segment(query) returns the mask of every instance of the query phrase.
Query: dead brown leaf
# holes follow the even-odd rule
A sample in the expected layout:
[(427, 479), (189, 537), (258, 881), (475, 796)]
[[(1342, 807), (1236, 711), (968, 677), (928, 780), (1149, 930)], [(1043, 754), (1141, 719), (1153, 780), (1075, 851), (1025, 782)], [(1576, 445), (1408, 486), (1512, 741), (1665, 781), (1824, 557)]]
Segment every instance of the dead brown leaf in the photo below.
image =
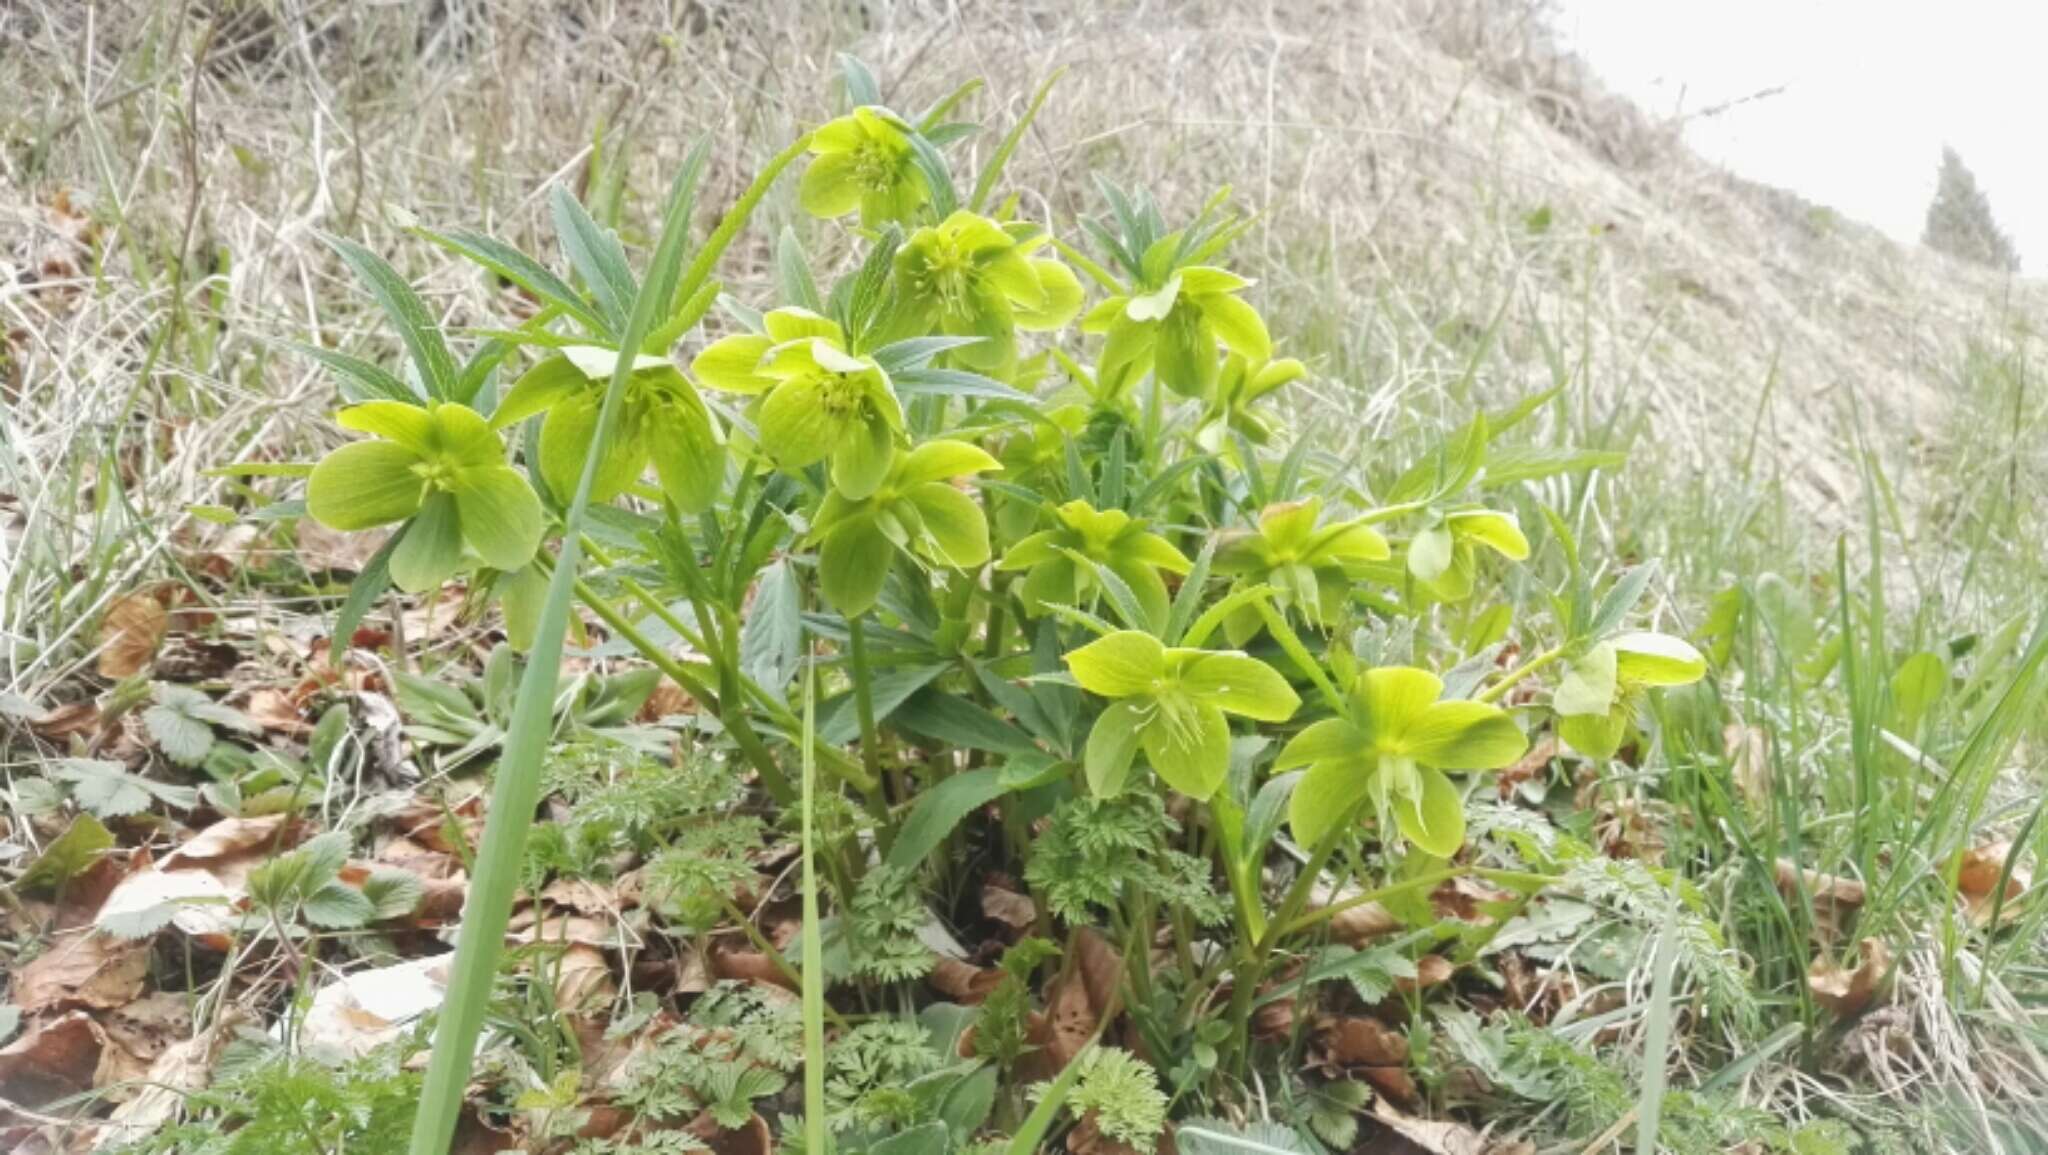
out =
[(1559, 741), (1554, 735), (1545, 734), (1534, 742), (1521, 759), (1499, 772), (1497, 779), (1498, 796), (1503, 801), (1511, 801), (1524, 785), (1542, 780), (1547, 777), (1550, 764), (1558, 755), (1561, 749)]
[(1396, 988), (1404, 993), (1411, 993), (1418, 990), (1423, 990), (1449, 982), (1453, 974), (1453, 965), (1441, 955), (1427, 954), (1416, 961), (1417, 974), (1412, 978), (1402, 977), (1395, 980)]
[(78, 701), (62, 705), (28, 722), (30, 730), (38, 736), (50, 741), (60, 742), (75, 736), (83, 736), (99, 729), (102, 723), (101, 709), (95, 701)]
[(1723, 738), (1731, 775), (1738, 792), (1753, 809), (1766, 804), (1772, 795), (1768, 737), (1761, 728), (1736, 721), (1724, 727)]
[(148, 972), (148, 943), (124, 940), (96, 932), (65, 935), (21, 969), (8, 998), (26, 1014), (81, 1008), (101, 1010), (126, 1005), (140, 995)]
[(1038, 1049), (1027, 1055), (1018, 1068), (1033, 1081), (1055, 1077), (1097, 1037), (1100, 1028), (1119, 1012), (1118, 990), (1124, 966), (1123, 957), (1092, 929), (1082, 929), (1075, 937), (1075, 947), (1045, 992), (1045, 1013), (1032, 1015), (1027, 1037)]
[(1775, 862), (1775, 879), (1779, 890), (1789, 898), (1806, 892), (1813, 907), (1816, 934), (1823, 946), (1833, 943), (1844, 931), (1848, 921), (1866, 900), (1866, 886), (1861, 880), (1802, 868), (1790, 860), (1780, 859)]
[(1409, 1055), (1409, 1043), (1405, 1036), (1373, 1018), (1361, 1016), (1345, 1016), (1326, 1020), (1320, 1026), (1319, 1041), (1329, 1062), (1341, 1067), (1405, 1065)]
[(931, 986), (957, 1003), (964, 1005), (979, 1005), (1002, 979), (1000, 968), (981, 967), (956, 959), (941, 957), (928, 977)]
[(193, 1038), (168, 1046), (155, 1056), (135, 1093), (115, 1108), (93, 1149), (106, 1149), (146, 1136), (172, 1117), (189, 1094), (207, 1087), (219, 1053), (249, 1019), (245, 1013), (232, 1005), (224, 1009), (219, 1021)]
[(327, 571), (359, 573), (390, 536), (386, 531), (356, 532), (342, 532), (330, 529), (309, 516), (297, 518), (294, 535), (297, 557), (307, 570), (316, 573)]
[(265, 688), (252, 691), (243, 709), (252, 720), (271, 732), (299, 736), (311, 733), (313, 726), (302, 717), (300, 705), (288, 694), (281, 690)]
[(106, 1034), (85, 1011), (75, 1011), (33, 1026), (0, 1051), (0, 1098), (32, 1108), (92, 1089)]
[(1013, 890), (990, 883), (982, 887), (981, 902), (984, 913), (991, 919), (1015, 930), (1024, 930), (1035, 924), (1038, 912), (1030, 898)]
[(726, 1131), (706, 1113), (695, 1118), (686, 1130), (703, 1140), (715, 1155), (773, 1155), (774, 1147), (772, 1134), (766, 1122), (756, 1113), (740, 1128)]
[(1432, 1121), (1407, 1115), (1383, 1100), (1374, 1103), (1373, 1117), (1382, 1127), (1431, 1155), (1532, 1155), (1534, 1146), (1525, 1142), (1503, 1142), (1492, 1140), (1464, 1124), (1453, 1121)]
[(125, 595), (113, 601), (102, 620), (97, 670), (102, 677), (118, 680), (134, 676), (151, 665), (169, 627), (169, 612), (155, 593), (144, 591)]
[(1808, 987), (1815, 1000), (1841, 1019), (1853, 1018), (1867, 1010), (1888, 983), (1892, 968), (1892, 955), (1888, 946), (1880, 939), (1864, 939), (1857, 944), (1858, 964), (1852, 969), (1842, 968), (1828, 954), (1816, 959), (1809, 968)]
[(1958, 864), (1957, 885), (1973, 922), (1980, 927), (1990, 924), (1996, 909), (2001, 919), (2010, 914), (2016, 901), (2023, 896), (2031, 883), (2031, 871), (2017, 862), (2001, 893), (1999, 883), (2005, 875), (2005, 863), (2012, 853), (2012, 842), (2002, 841), (1977, 847), (1963, 853)]

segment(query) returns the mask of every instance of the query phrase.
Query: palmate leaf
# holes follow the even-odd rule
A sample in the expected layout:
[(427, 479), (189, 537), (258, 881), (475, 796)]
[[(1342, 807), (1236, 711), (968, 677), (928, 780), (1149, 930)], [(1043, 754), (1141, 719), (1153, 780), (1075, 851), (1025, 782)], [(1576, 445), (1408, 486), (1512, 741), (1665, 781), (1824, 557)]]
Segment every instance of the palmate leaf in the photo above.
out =
[[(154, 800), (178, 810), (188, 810), (197, 804), (199, 797), (197, 789), (157, 782), (128, 773), (121, 763), (81, 758), (67, 758), (54, 763), (49, 769), (50, 777), (69, 783), (74, 801), (87, 812), (102, 818), (111, 818), (143, 813)], [(203, 732), (205, 749), (211, 749), (213, 733), (201, 723), (192, 722)], [(204, 759), (203, 748), (198, 759)]]

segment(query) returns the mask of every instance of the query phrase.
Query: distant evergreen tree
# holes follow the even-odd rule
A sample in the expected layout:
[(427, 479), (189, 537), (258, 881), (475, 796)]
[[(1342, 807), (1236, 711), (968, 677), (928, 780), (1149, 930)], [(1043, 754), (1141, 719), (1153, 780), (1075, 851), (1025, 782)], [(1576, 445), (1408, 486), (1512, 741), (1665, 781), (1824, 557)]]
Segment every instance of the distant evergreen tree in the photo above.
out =
[(1954, 148), (1944, 146), (1937, 188), (1926, 214), (1922, 243), (1942, 253), (2003, 271), (2019, 271), (2020, 259), (2011, 241), (1996, 225), (1987, 199)]

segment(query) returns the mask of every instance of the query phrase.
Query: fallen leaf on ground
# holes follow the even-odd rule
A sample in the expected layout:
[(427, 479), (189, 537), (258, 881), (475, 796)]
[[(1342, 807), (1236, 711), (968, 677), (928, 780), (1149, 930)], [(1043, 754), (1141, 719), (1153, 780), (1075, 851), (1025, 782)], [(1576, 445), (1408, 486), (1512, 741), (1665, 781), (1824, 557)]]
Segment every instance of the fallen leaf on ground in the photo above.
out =
[[(1532, 745), (1522, 758), (1498, 773), (1497, 788), (1499, 797), (1503, 802), (1512, 800), (1526, 784), (1540, 783), (1547, 778), (1550, 764), (1560, 753), (1560, 743), (1554, 735), (1545, 734)], [(1532, 801), (1541, 802), (1540, 792)]]
[(99, 637), (101, 646), (97, 661), (97, 670), (102, 677), (118, 680), (133, 676), (150, 667), (169, 627), (169, 614), (163, 603), (151, 592), (138, 592), (125, 595), (112, 603), (102, 620)]
[(714, 1155), (772, 1155), (774, 1148), (772, 1134), (765, 1121), (758, 1114), (754, 1115), (740, 1128), (729, 1130), (722, 1128), (706, 1113), (698, 1116), (686, 1130), (703, 1140)]
[(0, 1098), (32, 1108), (92, 1089), (106, 1034), (86, 1011), (74, 1011), (34, 1027), (0, 1050)]
[(1036, 923), (1037, 913), (1031, 898), (1012, 890), (989, 883), (982, 888), (981, 901), (984, 913), (990, 918), (1015, 930), (1027, 929)]
[(1045, 1012), (1032, 1014), (1028, 1032), (1028, 1039), (1036, 1048), (1017, 1066), (1021, 1077), (1033, 1082), (1054, 1077), (1079, 1055), (1097, 1035), (1099, 1029), (1119, 1012), (1118, 989), (1124, 966), (1123, 957), (1092, 929), (1083, 929), (1075, 937), (1074, 950), (1045, 992)]
[(1808, 895), (1813, 908), (1817, 933), (1823, 945), (1831, 943), (1842, 934), (1848, 919), (1864, 904), (1867, 888), (1861, 880), (1802, 868), (1790, 860), (1780, 859), (1775, 862), (1775, 880), (1781, 893), (1792, 899), (1802, 892)]
[(1374, 1103), (1372, 1118), (1388, 1131), (1432, 1155), (1526, 1155), (1534, 1150), (1532, 1145), (1521, 1142), (1501, 1142), (1492, 1140), (1464, 1124), (1453, 1121), (1432, 1121), (1409, 1116), (1382, 1100)]
[(2012, 842), (2002, 841), (1974, 848), (1964, 852), (1958, 865), (1957, 880), (1958, 891), (1963, 897), (1973, 922), (1980, 927), (1990, 923), (1996, 908), (2001, 919), (2009, 917), (2016, 908), (2014, 904), (2023, 896), (2031, 883), (2031, 871), (2017, 863), (2000, 893), (1999, 880), (2005, 876), (2005, 865), (2012, 852)]
[(124, 1005), (139, 997), (148, 972), (147, 944), (122, 940), (95, 931), (61, 936), (49, 949), (20, 968), (8, 999), (26, 1014), (77, 1008), (106, 1009)]
[(169, 1046), (154, 1058), (134, 1095), (116, 1107), (94, 1144), (94, 1150), (108, 1149), (149, 1134), (173, 1117), (188, 1095), (208, 1086), (219, 1053), (248, 1019), (237, 1007), (229, 1006), (213, 1026), (190, 1039)]
[(939, 958), (927, 980), (932, 987), (955, 1002), (970, 1006), (980, 1004), (1002, 979), (1001, 969), (990, 967), (980, 967), (957, 959)]
[(1867, 1009), (1888, 983), (1892, 967), (1892, 955), (1888, 946), (1880, 939), (1864, 939), (1857, 944), (1859, 963), (1852, 969), (1843, 968), (1827, 955), (1815, 960), (1809, 969), (1808, 988), (1816, 1000), (1839, 1018), (1853, 1018)]
[(229, 818), (207, 827), (162, 860), (123, 879), (108, 896), (95, 918), (96, 927), (124, 938), (141, 938), (171, 924), (211, 949), (225, 949), (235, 926), (234, 910), (246, 896), (247, 876), (273, 854), (295, 844), (302, 825), (285, 813), (252, 818)]
[(29, 729), (37, 735), (49, 741), (61, 741), (97, 730), (101, 724), (101, 711), (97, 703), (90, 701), (79, 701), (61, 705), (29, 721)]
[(318, 1054), (343, 1059), (359, 1058), (401, 1035), (412, 1021), (440, 1006), (445, 999), (448, 971), (453, 955), (449, 953), (351, 973), (316, 992), (299, 1031), (299, 1045)]
[(299, 704), (289, 695), (281, 690), (266, 688), (252, 691), (243, 710), (251, 719), (268, 731), (296, 736), (309, 734), (314, 727), (302, 717)]
[(1771, 798), (1771, 774), (1768, 739), (1765, 731), (1758, 727), (1736, 722), (1724, 726), (1723, 737), (1731, 775), (1738, 792), (1753, 808), (1762, 805)]
[(1347, 1016), (1328, 1020), (1320, 1024), (1319, 1041), (1329, 1061), (1342, 1067), (1403, 1065), (1408, 1061), (1409, 1045), (1406, 1037), (1372, 1017)]

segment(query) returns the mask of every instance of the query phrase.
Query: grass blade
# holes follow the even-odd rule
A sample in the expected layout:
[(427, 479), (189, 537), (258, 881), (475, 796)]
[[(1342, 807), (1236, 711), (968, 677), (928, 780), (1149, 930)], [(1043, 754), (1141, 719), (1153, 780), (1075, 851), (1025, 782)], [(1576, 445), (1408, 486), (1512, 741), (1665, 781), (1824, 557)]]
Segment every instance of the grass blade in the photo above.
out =
[(816, 708), (815, 669), (808, 659), (805, 666), (801, 793), (802, 983), (802, 1013), (804, 1052), (805, 1151), (829, 1151), (826, 1122), (824, 1031), (823, 1027), (825, 974), (822, 959), (822, 936), (815, 865), (814, 816)]
[[(527, 668), (520, 683), (492, 791), (487, 824), (463, 916), (447, 999), (441, 1013), (409, 1148), (413, 1155), (440, 1155), (447, 1151), (462, 1107), (478, 1035), (481, 1031), (520, 874), (525, 839), (539, 800), (542, 767), (551, 732), (556, 687), (593, 480), (608, 451), (632, 358), (620, 358), (605, 393), (599, 421), (572, 501)], [(673, 196), (650, 267), (649, 284), (661, 284), (681, 260), (688, 222), (676, 211), (683, 198)], [(647, 292), (634, 300), (621, 346), (633, 348), (666, 309), (668, 298)]]

